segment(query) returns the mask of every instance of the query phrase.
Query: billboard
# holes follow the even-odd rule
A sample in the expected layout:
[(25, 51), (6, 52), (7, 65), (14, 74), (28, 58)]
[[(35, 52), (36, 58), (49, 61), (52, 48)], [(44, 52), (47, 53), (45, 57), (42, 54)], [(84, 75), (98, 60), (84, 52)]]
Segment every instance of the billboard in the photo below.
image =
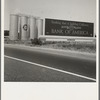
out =
[(55, 36), (53, 35), (58, 36), (72, 36), (87, 37), (93, 37), (94, 28), (94, 24), (92, 23), (84, 22), (70, 21), (64, 20), (50, 19), (46, 18), (45, 21), (45, 35), (51, 35)]

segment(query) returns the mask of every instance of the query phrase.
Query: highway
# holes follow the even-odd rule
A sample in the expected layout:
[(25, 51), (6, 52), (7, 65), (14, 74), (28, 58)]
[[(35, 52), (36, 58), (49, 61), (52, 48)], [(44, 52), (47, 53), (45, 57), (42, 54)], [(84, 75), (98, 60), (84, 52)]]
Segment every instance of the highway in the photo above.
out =
[(96, 60), (95, 56), (89, 55), (80, 54), (72, 53), (67, 52), (63, 53), (59, 51), (55, 51), (42, 49), (34, 48), (26, 46), (10, 45), (5, 45), (4, 52), (5, 57), (4, 62), (4, 79), (5, 81), (9, 81), (34, 82), (95, 82), (96, 80)]

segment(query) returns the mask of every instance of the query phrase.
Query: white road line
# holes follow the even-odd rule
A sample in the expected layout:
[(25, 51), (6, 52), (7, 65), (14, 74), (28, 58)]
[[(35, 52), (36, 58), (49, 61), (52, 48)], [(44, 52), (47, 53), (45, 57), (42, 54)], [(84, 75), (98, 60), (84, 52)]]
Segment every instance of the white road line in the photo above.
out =
[(74, 73), (62, 70), (50, 67), (51, 66), (46, 66), (44, 65), (31, 62), (24, 60), (16, 58), (10, 56), (4, 55), (4, 57), (8, 58), (19, 61), (26, 63), (31, 64), (45, 68), (49, 69), (60, 72), (68, 74), (82, 78), (88, 79), (89, 80), (96, 81), (96, 79), (85, 76)]

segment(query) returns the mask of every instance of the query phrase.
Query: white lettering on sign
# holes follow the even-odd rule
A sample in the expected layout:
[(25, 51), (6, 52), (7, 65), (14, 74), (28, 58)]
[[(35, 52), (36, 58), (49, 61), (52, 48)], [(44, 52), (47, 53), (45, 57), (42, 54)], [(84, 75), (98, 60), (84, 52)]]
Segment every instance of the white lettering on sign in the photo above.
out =
[(63, 30), (59, 29), (51, 29), (51, 33), (62, 33), (63, 35)]
[(59, 21), (53, 21), (53, 19), (51, 23), (53, 24), (57, 24), (61, 25), (61, 22)]

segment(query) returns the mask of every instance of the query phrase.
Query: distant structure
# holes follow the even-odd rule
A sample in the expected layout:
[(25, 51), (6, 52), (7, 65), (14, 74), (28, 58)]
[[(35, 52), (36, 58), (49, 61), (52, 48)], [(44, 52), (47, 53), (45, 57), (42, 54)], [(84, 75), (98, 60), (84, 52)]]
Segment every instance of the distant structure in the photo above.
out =
[(4, 36), (9, 36), (9, 30), (5, 30), (4, 32)]
[(38, 38), (39, 35), (43, 35), (43, 19), (41, 19), (38, 17), (30, 16), (19, 14), (11, 14), (10, 17), (10, 29), (9, 36), (10, 40), (19, 40), (17, 39), (22, 40), (27, 40), (31, 39)]

